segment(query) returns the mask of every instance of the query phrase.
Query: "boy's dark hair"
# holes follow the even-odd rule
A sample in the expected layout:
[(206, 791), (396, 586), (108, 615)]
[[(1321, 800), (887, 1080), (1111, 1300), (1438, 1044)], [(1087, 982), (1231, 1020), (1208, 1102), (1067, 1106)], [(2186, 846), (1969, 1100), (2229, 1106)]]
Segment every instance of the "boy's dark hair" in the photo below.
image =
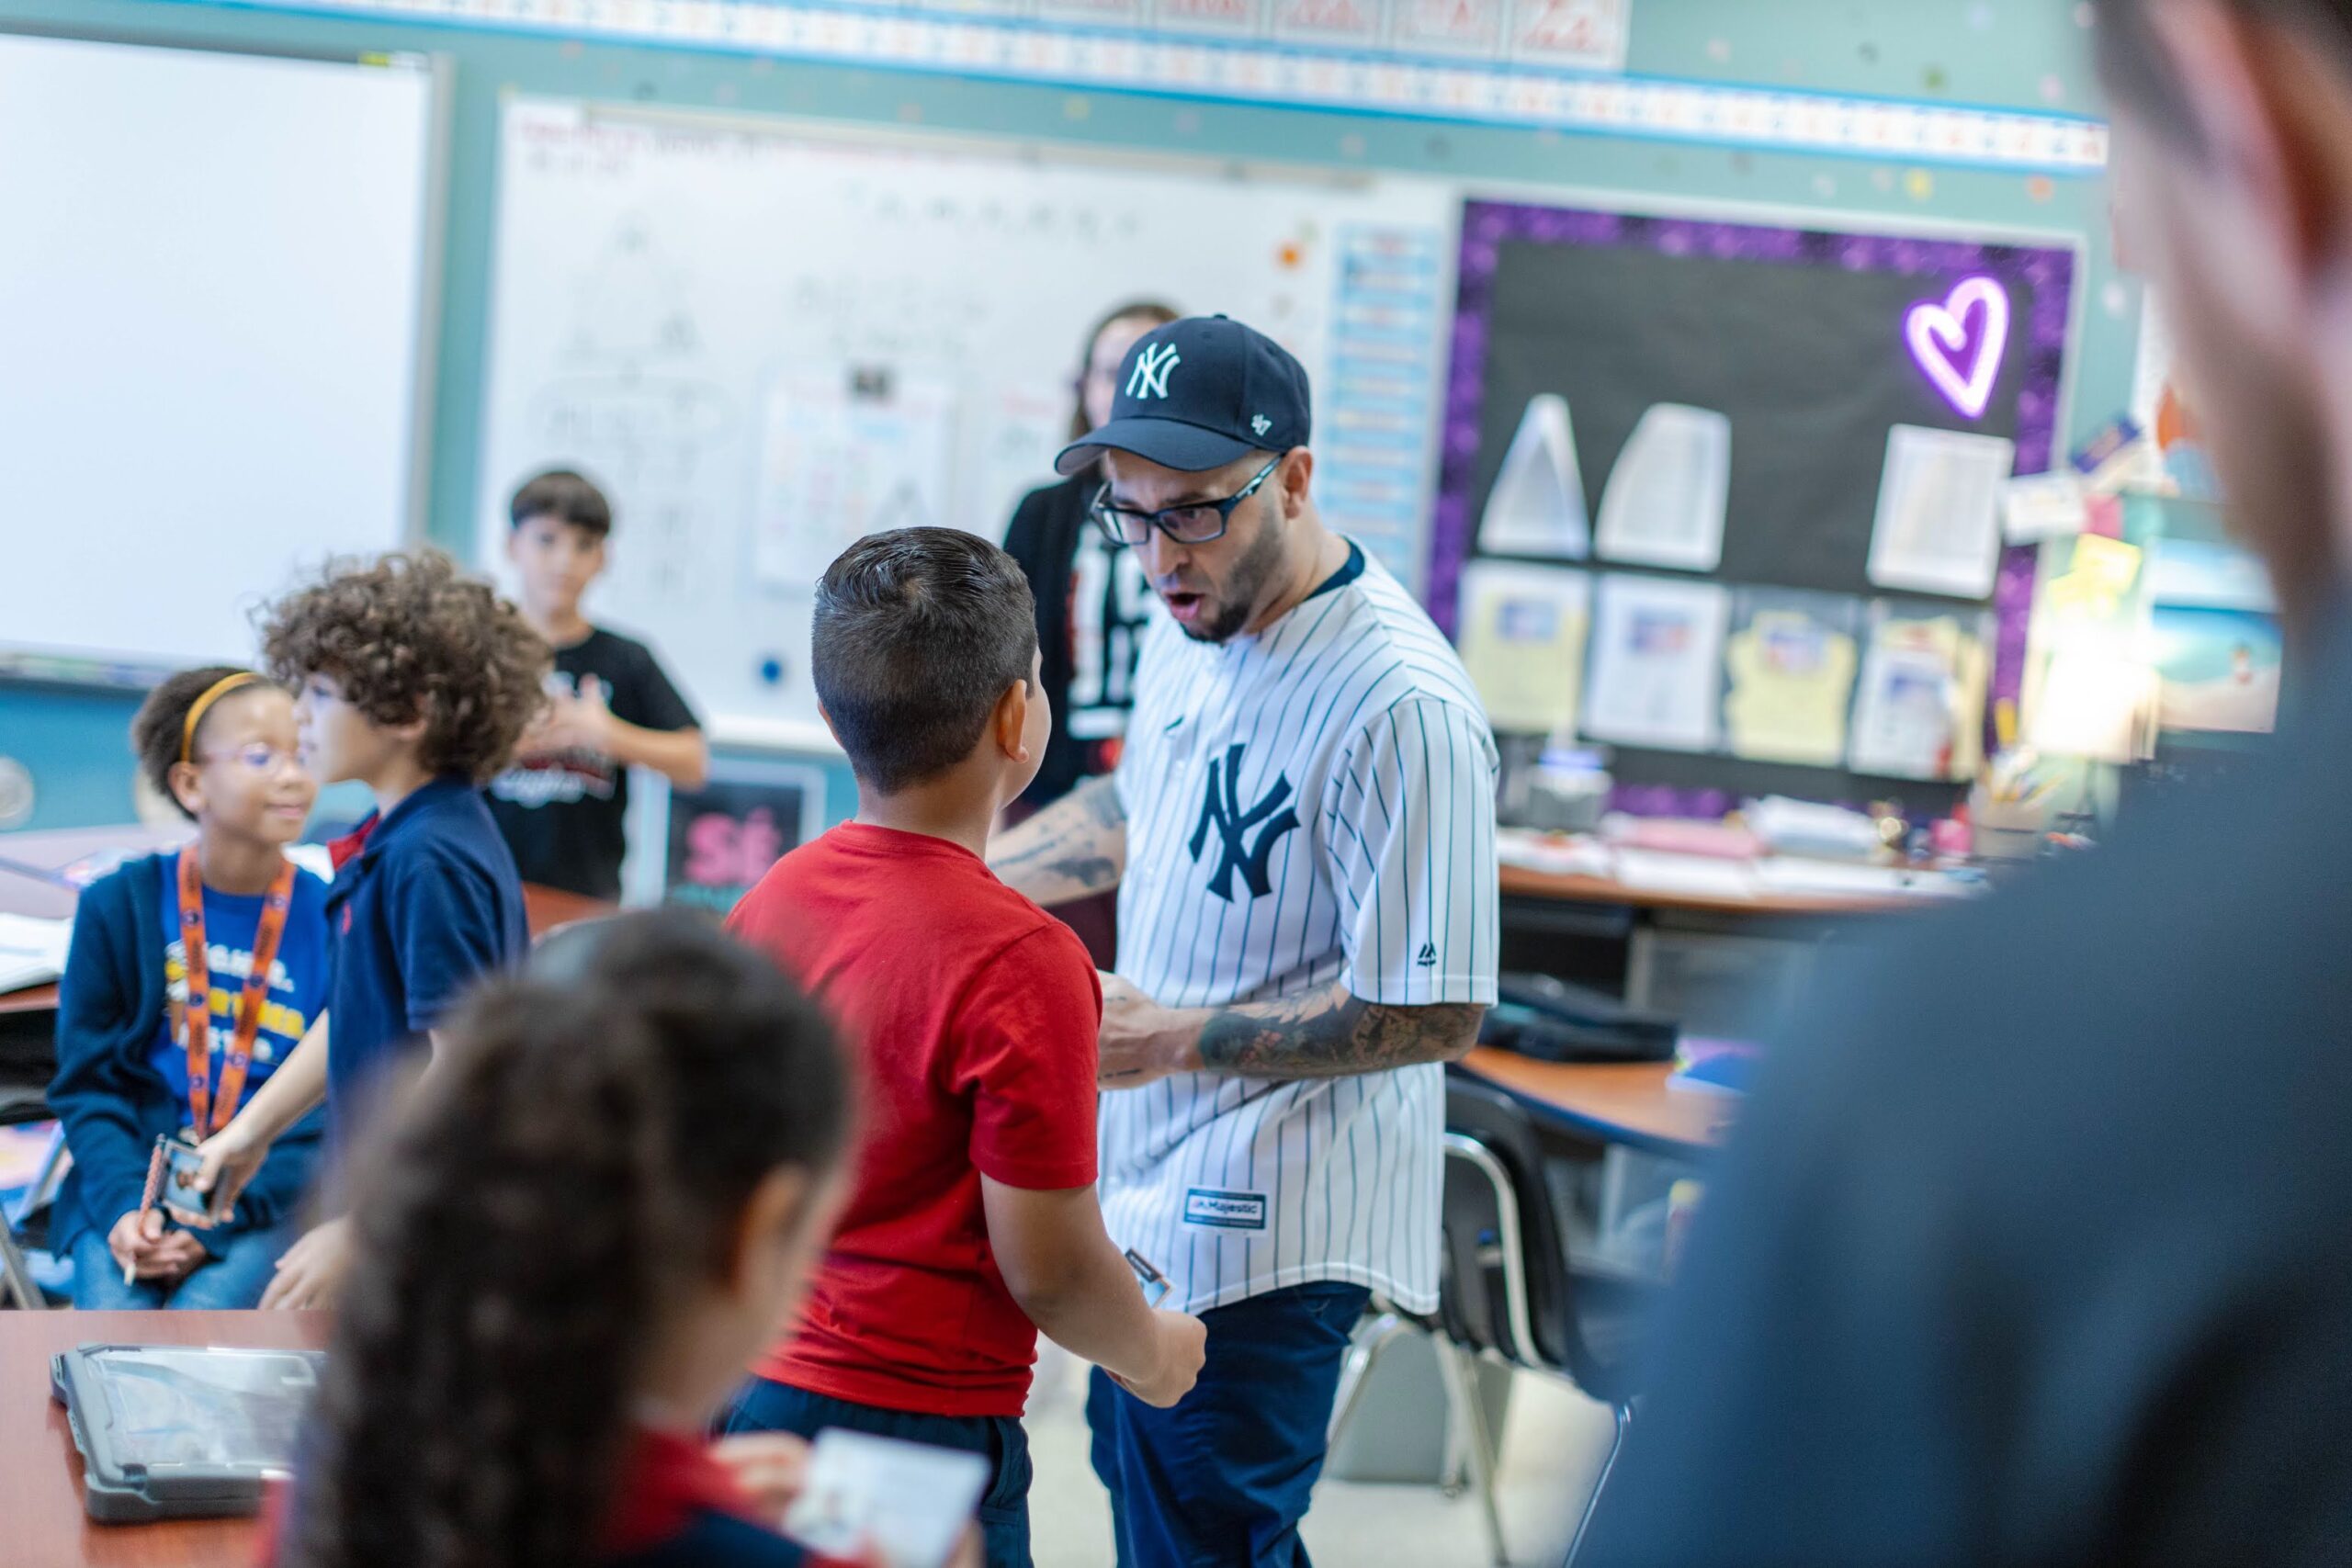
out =
[(499, 599), (486, 582), (465, 575), (449, 557), (430, 548), (386, 554), (367, 562), (332, 562), (318, 582), (277, 603), (262, 626), (265, 659), (275, 677), (291, 687), (320, 672), (338, 682), (345, 700), (379, 726), (425, 719), (419, 761), (434, 773), (456, 773), (484, 783), (506, 764), (527, 725), (546, 703), (542, 685), (552, 665), (552, 651), (513, 605)]
[(1012, 558), (989, 541), (955, 528), (916, 527), (867, 536), (832, 562), (820, 582), (815, 603), (811, 667), (816, 692), (859, 780), (883, 794), (893, 794), (945, 772), (970, 756), (1008, 687), (1029, 680), (1037, 646), (1033, 597), (1025, 575)]
[[(181, 760), (188, 712), (198, 699), (220, 682), (246, 671), (236, 666), (214, 665), (187, 670), (167, 677), (152, 691), (131, 721), (130, 739), (141, 776), (185, 818), (195, 817), (179, 801), (170, 784), (170, 771)], [(220, 706), (254, 690), (275, 690), (274, 685), (257, 682), (238, 688), (218, 699), (199, 721), (194, 745), (200, 750), (203, 733)]]
[(354, 1215), (356, 1264), (343, 1298), (280, 1563), (287, 1568), (575, 1568), (595, 1561), (618, 1496), (638, 1380), (658, 1352), (649, 1326), (695, 1287), (723, 1273), (747, 1201), (772, 1172), (791, 1166), (806, 1173), (811, 1202), (842, 1154), (849, 1119), (847, 1066), (823, 1014), (763, 955), (726, 936), (707, 917), (675, 909), (623, 916), (559, 936), (517, 976), (489, 981), (462, 1008), (433, 1068), (364, 1157)]
[(510, 504), (510, 527), (518, 528), (535, 518), (549, 515), (601, 539), (610, 535), (614, 515), (608, 500), (599, 488), (577, 471), (556, 469), (541, 473), (524, 483), (515, 492)]
[[(2202, 158), (2211, 151), (2192, 116), (2187, 91), (2148, 18), (2150, 0), (2096, 0), (2097, 54), (2103, 86), (2113, 100), (2130, 106), (2137, 117), (2167, 137), (2183, 151)], [(2352, 67), (2352, 0), (2229, 0), (2233, 8), (2291, 29), (2330, 49), (2340, 70)]]

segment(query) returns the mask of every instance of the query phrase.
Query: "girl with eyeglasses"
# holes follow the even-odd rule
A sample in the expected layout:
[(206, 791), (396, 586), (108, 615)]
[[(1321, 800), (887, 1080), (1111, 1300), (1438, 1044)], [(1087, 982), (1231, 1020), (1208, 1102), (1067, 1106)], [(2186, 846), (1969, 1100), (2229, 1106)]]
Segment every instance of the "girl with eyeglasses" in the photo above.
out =
[(56, 1076), (48, 1097), (62, 1121), (73, 1162), (51, 1214), (52, 1250), (74, 1260), (74, 1304), (91, 1309), (247, 1309), (258, 1303), (278, 1258), (300, 1233), (295, 1220), (313, 1172), (322, 1125), (315, 1112), (281, 1138), (228, 1212), (206, 1216), (200, 1200), (186, 1200), (199, 1224), (173, 1217), (149, 1177), (160, 1139), (199, 1138), (220, 1126), (324, 1016), (331, 964), (325, 884), (283, 853), (302, 831), (318, 787), (300, 764), (291, 694), (250, 671), (209, 666), (173, 675), (152, 694), (134, 719), (130, 736), (143, 778), (197, 826), (187, 847), (130, 860), (81, 894), (61, 994)]

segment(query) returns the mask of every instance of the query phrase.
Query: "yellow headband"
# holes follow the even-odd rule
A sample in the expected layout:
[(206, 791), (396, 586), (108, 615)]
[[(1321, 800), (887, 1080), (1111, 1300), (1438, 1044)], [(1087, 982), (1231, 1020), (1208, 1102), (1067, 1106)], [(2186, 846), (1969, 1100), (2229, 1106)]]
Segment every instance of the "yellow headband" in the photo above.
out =
[(194, 737), (205, 713), (220, 698), (245, 685), (256, 682), (260, 678), (251, 671), (239, 671), (224, 677), (207, 689), (192, 705), (184, 722), (184, 730), (179, 760), (184, 764), (191, 761)]

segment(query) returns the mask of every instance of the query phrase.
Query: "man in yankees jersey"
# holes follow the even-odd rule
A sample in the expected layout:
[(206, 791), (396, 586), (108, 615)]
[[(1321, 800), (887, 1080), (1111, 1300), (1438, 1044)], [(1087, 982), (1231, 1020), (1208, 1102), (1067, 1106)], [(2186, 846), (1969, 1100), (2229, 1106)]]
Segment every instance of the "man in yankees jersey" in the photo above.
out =
[(1481, 707), (1453, 650), (1392, 575), (1321, 522), (1312, 501), (1307, 378), (1289, 354), (1245, 325), (1213, 317), (1178, 321), (1144, 336), (1126, 355), (1111, 420), (1060, 455), (1065, 473), (1101, 458), (1107, 479), (1091, 511), (1106, 536), (1133, 549), (1170, 614), (1146, 635), (1125, 750), (1117, 769), (1006, 836), (992, 857), (1004, 881), (1047, 905), (1119, 886), (1120, 961), (1105, 989), (1101, 1042), (1101, 1197), (1112, 1235), (1169, 1277), (1170, 1301), (1207, 1321), (1207, 1363), (1193, 1393), (1174, 1410), (1155, 1411), (1098, 1376), (1090, 1399), (1095, 1467), (1113, 1495), (1121, 1564), (1305, 1564), (1297, 1529), (1318, 1470), (1347, 1336), (1374, 1291), (1420, 1312), (1436, 1306), (1444, 1063), (1467, 1050), (1496, 988), (1498, 899), (1493, 818), (1496, 750)]

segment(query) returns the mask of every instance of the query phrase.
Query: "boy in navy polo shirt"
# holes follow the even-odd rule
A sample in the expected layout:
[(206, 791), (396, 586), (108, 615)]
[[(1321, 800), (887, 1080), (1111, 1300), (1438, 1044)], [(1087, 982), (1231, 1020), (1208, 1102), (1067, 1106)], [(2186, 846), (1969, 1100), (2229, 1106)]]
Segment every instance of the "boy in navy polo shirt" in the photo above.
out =
[[(373, 793), (377, 810), (333, 847), (337, 869), (326, 909), (335, 952), (326, 1035), (306, 1039), (232, 1123), (207, 1144), (203, 1187), (219, 1179), (229, 1200), (279, 1132), (324, 1095), (331, 1148), (341, 1153), (363, 1126), (391, 1070), (425, 1050), (438, 1021), (478, 975), (518, 960), (528, 946), (522, 890), (514, 861), (481, 795), (541, 706), (550, 649), (514, 609), (438, 552), (428, 550), (336, 570), (277, 604), (264, 632), (265, 657), (278, 678), (298, 693), (296, 714), (306, 763), (322, 783), (357, 780)], [(286, 1253), (262, 1306), (325, 1305), (348, 1263), (345, 1220), (318, 1225)]]

